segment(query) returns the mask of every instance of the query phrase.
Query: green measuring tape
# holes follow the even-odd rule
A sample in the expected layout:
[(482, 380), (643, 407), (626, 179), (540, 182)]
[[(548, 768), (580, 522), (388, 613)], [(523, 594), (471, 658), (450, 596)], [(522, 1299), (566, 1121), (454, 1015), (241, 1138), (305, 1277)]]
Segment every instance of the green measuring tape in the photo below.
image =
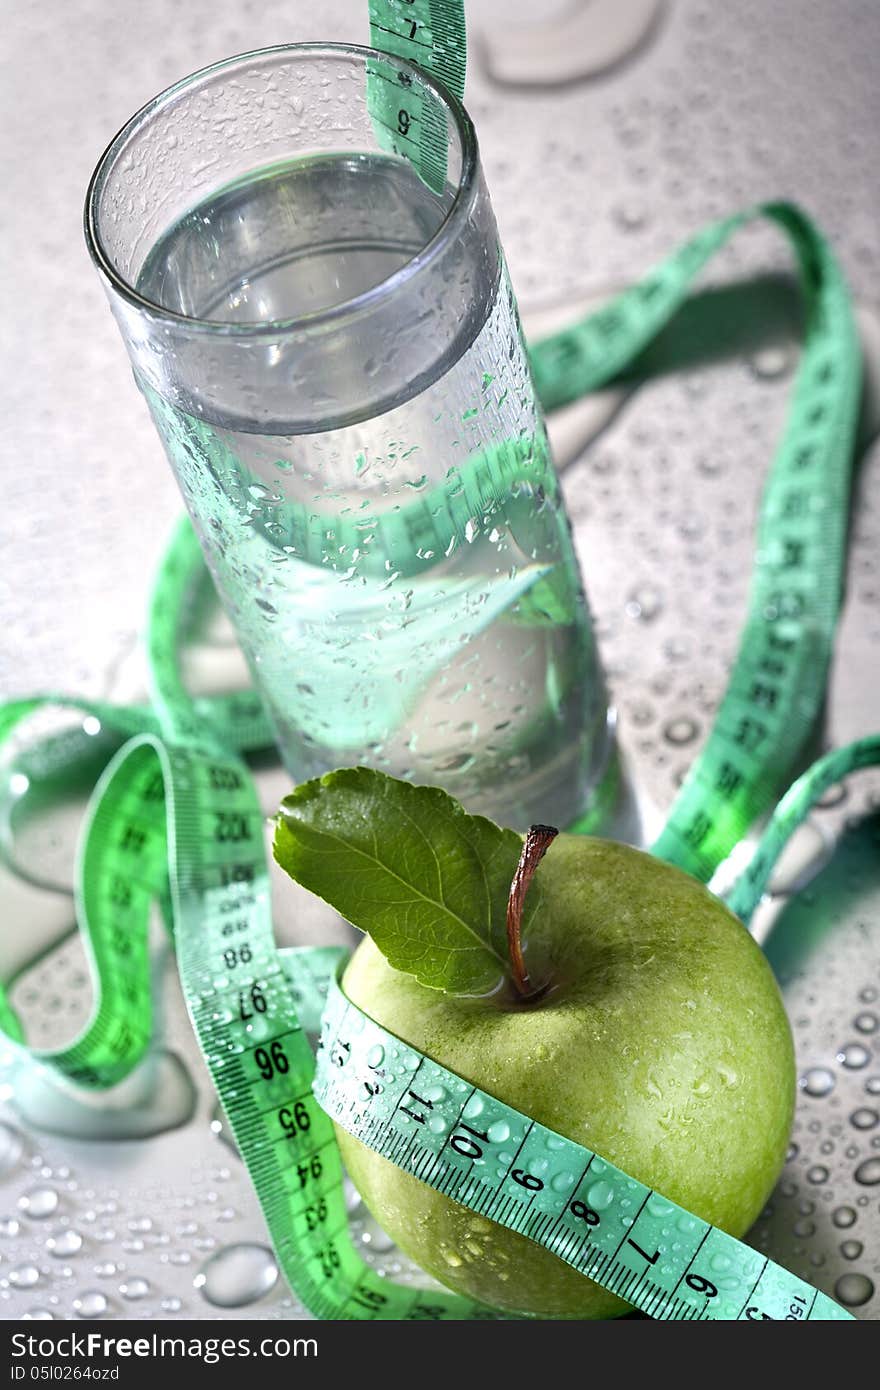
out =
[[(315, 1316), (327, 1318), (477, 1318), (497, 1315), (459, 1296), (397, 1285), (367, 1267), (350, 1240), (332, 1117), (369, 1145), (470, 1208), (530, 1237), (654, 1318), (844, 1320), (852, 1315), (791, 1274), (622, 1173), (605, 1160), (513, 1111), (395, 1038), (345, 1000), (336, 981), (341, 952), (328, 948), (278, 952), (273, 939), (262, 815), (242, 754), (271, 742), (258, 699), (251, 694), (192, 700), (180, 676), (179, 653), (206, 570), (188, 522), (176, 532), (153, 591), (148, 632), (152, 705), (127, 707), (50, 695), (0, 706), (0, 742), (43, 704), (64, 705), (90, 714), (128, 741), (109, 763), (96, 788), (82, 833), (77, 866), (77, 912), (94, 981), (95, 1009), (87, 1028), (70, 1047), (51, 1052), (26, 1048), (18, 1018), (0, 993), (0, 1026), (24, 1060), (52, 1068), (83, 1087), (108, 1087), (124, 1077), (146, 1053), (152, 1030), (146, 931), (150, 905), (159, 899), (173, 934), (187, 1008), (230, 1125), (259, 1196), (279, 1263), (292, 1289)], [(814, 227), (793, 206), (772, 204), (711, 226), (597, 315), (535, 346), (530, 353), (540, 399), (550, 409), (608, 380), (634, 357), (683, 302), (692, 278), (718, 247), (750, 217), (768, 215), (789, 235), (799, 262), (807, 304), (806, 340), (784, 437), (768, 477), (759, 521), (757, 561), (740, 652), (712, 734), (677, 798), (654, 852), (705, 881), (788, 780), (821, 704), (840, 595), (850, 466), (859, 386), (859, 355), (848, 294), (832, 253)], [(784, 843), (827, 786), (859, 767), (880, 762), (880, 735), (827, 755), (786, 792), (728, 902), (747, 923)], [(432, 68), (434, 56), (464, 75), (463, 6), (429, 0), (377, 0), (370, 5), (376, 42), (393, 28), (395, 52)], [(443, 1135), (413, 1134), (401, 1121), (400, 1092), (387, 1087), (378, 1106), (365, 1104), (361, 1080), (369, 1049), (397, 1049), (410, 1074), (443, 1089)], [(487, 1116), (501, 1118), (521, 1141), (515, 1170), (487, 1185), (473, 1165)], [(13, 754), (13, 768), (35, 778), (76, 751), (75, 735)], [(633, 1224), (616, 1226), (589, 1206), (589, 1184), (600, 1176), (629, 1204)], [(539, 1151), (551, 1174), (567, 1180), (553, 1186), (529, 1171), (529, 1157)], [(319, 1028), (325, 1043), (316, 1063), (305, 1033)], [(426, 181), (438, 175), (432, 155), (419, 169)], [(471, 1150), (453, 1140), (468, 1119)]]

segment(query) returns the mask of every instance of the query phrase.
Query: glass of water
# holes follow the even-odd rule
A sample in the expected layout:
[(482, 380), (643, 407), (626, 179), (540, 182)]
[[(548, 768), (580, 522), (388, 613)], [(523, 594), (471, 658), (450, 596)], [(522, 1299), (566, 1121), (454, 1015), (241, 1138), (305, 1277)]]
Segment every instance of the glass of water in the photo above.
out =
[(222, 602), (235, 628), (294, 780), (359, 762), (420, 783), (442, 784), (470, 808), (520, 828), (537, 819), (567, 826), (588, 811), (610, 756), (609, 712), (571, 536), (535, 395), (471, 122), (460, 103), (414, 65), (364, 49), (307, 45), (267, 49), (223, 61), (182, 80), (138, 112), (114, 138), (91, 178), (85, 231), (142, 390), (171, 462)]

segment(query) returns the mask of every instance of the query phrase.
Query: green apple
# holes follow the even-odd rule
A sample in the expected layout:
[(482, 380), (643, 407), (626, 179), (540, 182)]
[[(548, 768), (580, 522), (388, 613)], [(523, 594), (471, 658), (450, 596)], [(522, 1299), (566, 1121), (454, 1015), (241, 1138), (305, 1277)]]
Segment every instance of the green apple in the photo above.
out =
[[(532, 981), (549, 987), (528, 1003), (502, 991), (481, 999), (445, 993), (391, 967), (369, 936), (359, 945), (346, 970), (342, 986), (351, 1000), (389, 1030), (482, 1089), (591, 1149), (666, 1196), (736, 1237), (746, 1233), (765, 1203), (783, 1164), (793, 1113), (795, 1082), (792, 1037), (779, 992), (764, 955), (739, 921), (703, 886), (677, 869), (629, 846), (561, 834), (540, 868), (541, 908), (530, 924), (525, 955)], [(547, 1318), (604, 1318), (624, 1311), (626, 1305), (531, 1241), (470, 1212), (388, 1162), (341, 1129), (336, 1129), (344, 1161), (367, 1206), (405, 1252), (443, 1284), (500, 1309)]]

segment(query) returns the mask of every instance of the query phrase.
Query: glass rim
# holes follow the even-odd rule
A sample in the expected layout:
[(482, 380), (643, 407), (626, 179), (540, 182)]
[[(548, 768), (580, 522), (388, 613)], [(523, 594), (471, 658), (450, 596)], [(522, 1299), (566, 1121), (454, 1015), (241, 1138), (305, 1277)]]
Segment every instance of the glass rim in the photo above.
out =
[[(477, 182), (478, 148), (474, 126), (461, 101), (430, 73), (403, 58), (363, 45), (312, 42), (269, 46), (233, 55), (197, 69), (164, 89), (139, 108), (114, 135), (99, 158), (88, 183), (84, 209), (85, 240), (94, 265), (113, 290), (133, 308), (155, 320), (202, 333), (225, 337), (258, 337), (317, 330), (371, 308), (392, 295), (441, 254), (468, 217)], [(98, 201), (116, 161), (131, 133), (159, 114), (180, 92), (200, 81), (246, 63), (273, 55), (314, 55), (323, 53), (335, 57), (348, 56), (363, 60), (382, 59), (409, 73), (440, 100), (452, 117), (461, 148), (461, 168), (453, 201), (433, 235), (416, 253), (376, 285), (336, 304), (291, 318), (239, 323), (191, 316), (169, 309), (141, 294), (115, 266), (102, 237)]]

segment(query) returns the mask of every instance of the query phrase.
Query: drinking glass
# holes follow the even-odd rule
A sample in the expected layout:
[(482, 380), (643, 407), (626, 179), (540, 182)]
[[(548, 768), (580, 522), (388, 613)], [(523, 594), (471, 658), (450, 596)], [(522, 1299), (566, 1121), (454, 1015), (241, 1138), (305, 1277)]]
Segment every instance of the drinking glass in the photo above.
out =
[(608, 761), (611, 740), (604, 686), (565, 509), (550, 454), (471, 122), (461, 104), (419, 68), (374, 51), (333, 44), (268, 48), (216, 63), (173, 85), (132, 117), (110, 144), (93, 175), (86, 203), (86, 234), (141, 389), (167, 453), (222, 602), (236, 630), (289, 772), (296, 782), (344, 764), (366, 764), (417, 782), (443, 785), (469, 808), (519, 828), (539, 819), (566, 826), (587, 811)]

